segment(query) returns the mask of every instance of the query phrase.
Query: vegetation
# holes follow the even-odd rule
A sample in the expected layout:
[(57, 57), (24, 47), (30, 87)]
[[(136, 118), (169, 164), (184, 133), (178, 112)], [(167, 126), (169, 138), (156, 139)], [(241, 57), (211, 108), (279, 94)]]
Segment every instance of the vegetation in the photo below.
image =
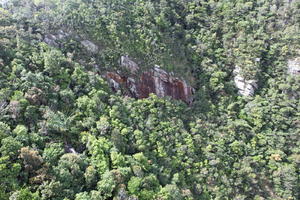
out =
[[(192, 199), (207, 200), (212, 199), (297, 200), (300, 196), (300, 76), (287, 74), (287, 59), (300, 57), (300, 2), (296, 0), (284, 1), (270, 0), (64, 0), (7, 0), (0, 7), (0, 200), (99, 200), (103, 199), (126, 200), (171, 200)], [(112, 92), (108, 84), (102, 77), (104, 71), (118, 70), (121, 55), (131, 55), (143, 69), (148, 69), (155, 64), (187, 80), (196, 90), (193, 104), (189, 105), (169, 98), (159, 98), (153, 95), (146, 99), (134, 99)], [(258, 80), (259, 86), (254, 96), (244, 97), (239, 95), (233, 80), (235, 66), (240, 66), (244, 78)], [(54, 45), (45, 44), (45, 36), (63, 31), (64, 36)], [(100, 47), (97, 53), (86, 50), (80, 41), (88, 39)]]

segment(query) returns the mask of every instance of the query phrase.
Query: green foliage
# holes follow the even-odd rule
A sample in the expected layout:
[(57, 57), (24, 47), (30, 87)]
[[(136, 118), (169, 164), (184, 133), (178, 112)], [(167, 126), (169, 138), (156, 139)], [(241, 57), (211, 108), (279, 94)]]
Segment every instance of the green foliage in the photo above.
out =
[(165, 187), (161, 189), (162, 190), (158, 193), (158, 197), (159, 199), (168, 200), (177, 200), (184, 199), (184, 198), (177, 187), (175, 186), (177, 185), (166, 185)]
[(21, 166), (19, 163), (15, 163), (11, 162), (8, 156), (2, 156), (0, 159), (0, 169), (1, 179), (0, 177), (1, 182), (0, 187), (1, 195), (3, 196), (7, 196), (9, 192), (18, 189), (19, 185), (19, 182), (17, 178), (21, 170)]
[(48, 143), (45, 148), (42, 156), (46, 163), (50, 164), (50, 166), (55, 166), (57, 163), (60, 157), (64, 154), (64, 150), (62, 144), (60, 143)]
[(97, 183), (97, 188), (100, 193), (101, 193), (101, 197), (104, 199), (108, 199), (108, 198), (112, 197), (112, 193), (114, 190), (116, 186), (116, 181), (115, 183), (114, 177), (112, 172), (106, 171), (102, 176), (102, 180)]
[(31, 191), (27, 188), (26, 188), (15, 192), (11, 195), (9, 199), (12, 200), (39, 200), (41, 199), (38, 194), (39, 193), (35, 193), (29, 192)]
[(9, 136), (10, 132), (10, 128), (9, 125), (6, 124), (2, 122), (0, 122), (0, 141), (6, 137)]
[[(210, 1), (198, 0), (85, 0), (46, 1), (36, 0), (9, 0), (0, 6), (0, 199), (86, 200), (113, 199), (169, 200), (212, 199), (300, 199), (300, 131), (299, 121), (300, 115), (300, 85), (299, 74), (288, 74), (288, 60), (299, 58), (300, 38), (300, 6), (299, 1), (247, 0)], [(137, 99), (121, 96), (119, 92), (113, 94), (104, 78), (107, 72), (125, 71), (120, 66), (120, 56), (128, 55), (139, 64), (140, 71), (150, 71), (155, 64), (185, 80), (195, 88), (194, 100), (191, 106), (169, 98), (160, 98), (152, 94), (149, 98)], [(241, 75), (247, 80), (257, 80), (258, 88), (253, 96), (243, 97), (238, 95), (234, 82), (234, 70), (238, 66), (241, 70)], [(92, 52), (82, 44), (83, 40), (91, 41), (98, 46), (97, 52)], [(129, 80), (121, 80), (130, 87)]]
[(23, 144), (16, 139), (10, 136), (3, 139), (2, 138), (1, 145), (1, 149), (0, 147), (1, 155), (4, 156), (9, 156), (12, 160), (16, 160), (18, 156), (20, 150)]
[(110, 143), (107, 139), (103, 138), (96, 139), (95, 137), (91, 136), (89, 136), (89, 142), (86, 144), (88, 145), (87, 147), (91, 156), (91, 164), (97, 169), (99, 174), (102, 175), (108, 170), (109, 170), (109, 160), (108, 153), (110, 149), (111, 144)]

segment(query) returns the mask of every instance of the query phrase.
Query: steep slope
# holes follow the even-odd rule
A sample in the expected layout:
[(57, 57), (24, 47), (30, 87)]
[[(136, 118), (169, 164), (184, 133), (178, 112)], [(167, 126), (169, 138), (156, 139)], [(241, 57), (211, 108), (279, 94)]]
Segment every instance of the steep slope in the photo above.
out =
[(284, 1), (262, 0), (255, 1), (153, 0), (53, 0), (46, 1), (31, 0), (9, 0), (2, 3), (0, 9), (0, 199), (85, 200), (112, 199), (116, 200), (227, 199), (264, 199), (268, 200), (299, 199), (300, 175), (300, 122), (299, 27), (300, 5), (297, 0)]

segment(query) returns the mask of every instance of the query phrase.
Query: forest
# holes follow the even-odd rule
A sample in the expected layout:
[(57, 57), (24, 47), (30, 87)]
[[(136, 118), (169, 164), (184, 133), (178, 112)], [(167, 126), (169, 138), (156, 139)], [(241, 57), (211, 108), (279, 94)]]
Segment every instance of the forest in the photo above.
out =
[(300, 0), (0, 0), (0, 200), (300, 200)]

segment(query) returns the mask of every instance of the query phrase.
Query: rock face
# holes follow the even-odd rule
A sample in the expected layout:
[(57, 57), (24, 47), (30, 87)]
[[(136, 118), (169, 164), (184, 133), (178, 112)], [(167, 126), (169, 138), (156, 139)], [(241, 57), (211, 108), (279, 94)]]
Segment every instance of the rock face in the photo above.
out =
[[(288, 60), (287, 67), (287, 74), (296, 78), (300, 77), (300, 57), (296, 57), (296, 58)], [(296, 100), (300, 98), (300, 90), (292, 87), (286, 90), (285, 91), (286, 94), (288, 94), (290, 99), (294, 99)]]
[(66, 38), (73, 36), (76, 41), (80, 42), (80, 43), (86, 50), (87, 51), (91, 53), (96, 53), (99, 51), (99, 47), (91, 41), (89, 40), (83, 40), (77, 35), (72, 34), (72, 32), (66, 32), (62, 30), (58, 30), (56, 33), (52, 34), (46, 34), (43, 41), (49, 45), (55, 47), (60, 47), (61, 43), (61, 41), (68, 39)]
[(194, 89), (190, 86), (184, 81), (178, 78), (171, 76), (170, 74), (156, 66), (149, 71), (143, 72), (138, 74), (137, 72), (139, 69), (138, 65), (127, 57), (121, 57), (121, 66), (126, 67), (132, 74), (129, 76), (124, 76), (119, 73), (111, 72), (106, 73), (106, 77), (110, 83), (112, 88), (116, 91), (123, 87), (127, 89), (127, 93), (124, 94), (139, 99), (148, 97), (151, 93), (155, 94), (159, 97), (164, 97), (169, 96), (175, 99), (184, 101), (188, 104), (192, 104)]
[(246, 80), (241, 74), (241, 68), (237, 66), (236, 67), (234, 71), (234, 80), (235, 84), (239, 91), (239, 95), (240, 94), (243, 96), (253, 96), (255, 91), (256, 90), (258, 86), (257, 85), (257, 81), (255, 80)]
[(288, 61), (288, 74), (293, 75), (300, 75), (300, 57), (297, 58), (293, 59), (292, 59)]

